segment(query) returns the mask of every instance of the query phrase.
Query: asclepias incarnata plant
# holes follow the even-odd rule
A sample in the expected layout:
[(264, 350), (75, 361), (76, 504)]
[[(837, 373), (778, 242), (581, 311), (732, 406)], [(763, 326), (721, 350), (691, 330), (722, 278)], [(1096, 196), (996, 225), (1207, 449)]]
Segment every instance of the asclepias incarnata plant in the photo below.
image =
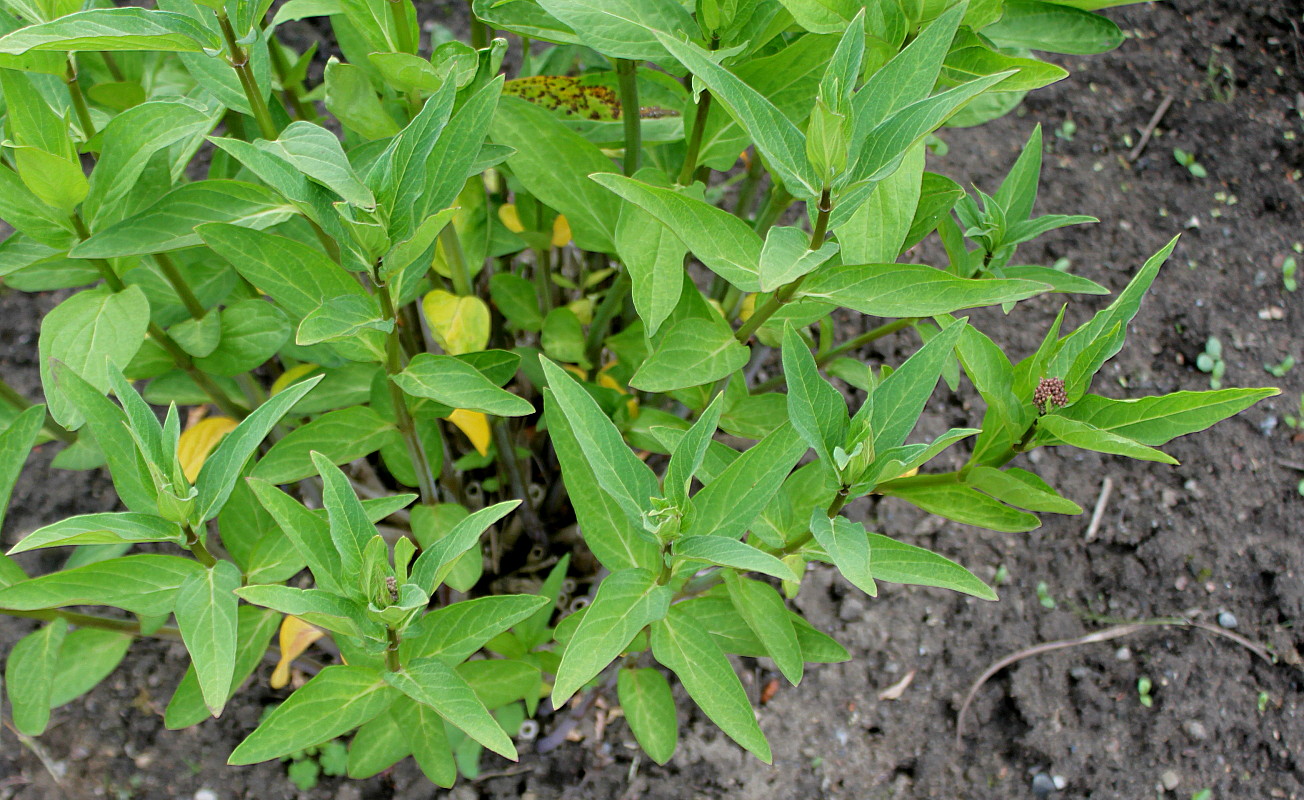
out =
[[(29, 735), (115, 668), (136, 636), (179, 637), (192, 659), (165, 711), (172, 729), (220, 714), (280, 636), (273, 686), (287, 686), (291, 661), (315, 640), (321, 652), (302, 683), (229, 756), (233, 765), (276, 759), (351, 733), (348, 774), (367, 777), (410, 755), (437, 785), (475, 771), (481, 747), (515, 759), (521, 721), (587, 692), (612, 690), (646, 754), (664, 764), (677, 747), (672, 677), (726, 734), (767, 763), (772, 753), (728, 655), (767, 657), (795, 685), (807, 664), (845, 660), (848, 652), (788, 607), (811, 561), (826, 562), (870, 596), (881, 581), (942, 587), (993, 600), (996, 593), (958, 563), (873, 532), (840, 512), (855, 498), (894, 496), (949, 520), (1010, 533), (1038, 527), (1036, 512), (1081, 512), (1017, 459), (1036, 447), (1072, 447), (1175, 464), (1158, 446), (1240, 412), (1276, 389), (1229, 389), (1117, 400), (1088, 393), (1175, 244), (1167, 243), (1108, 305), (1070, 333), (1056, 319), (1035, 352), (1012, 356), (961, 312), (998, 305), (1017, 321), (1019, 301), (1047, 293), (1108, 294), (1090, 279), (1017, 261), (1018, 245), (1089, 216), (1035, 215), (1042, 137), (1036, 129), (1000, 186), (971, 192), (925, 166), (938, 127), (975, 125), (1010, 111), (1027, 92), (1067, 76), (1031, 51), (1091, 54), (1120, 44), (1120, 29), (1095, 11), (1118, 0), (474, 0), (471, 44), (424, 34), (410, 0), (161, 0), (154, 9), (80, 0), (3, 0), (0, 81), (5, 106), (0, 215), (15, 231), (0, 246), (0, 277), (14, 290), (75, 289), (40, 324), (41, 406), (4, 387), (0, 487), (6, 499), (33, 444), (60, 439), (56, 468), (108, 468), (123, 509), (70, 517), (27, 534), (9, 553), (70, 547), (62, 570), (34, 576), (0, 556), (0, 612), (44, 622), (8, 652), (5, 679), (15, 727)], [(962, 373), (986, 404), (982, 418), (926, 442), (911, 435), (941, 377), (955, 388)], [(277, 39), (279, 27), (308, 17), (331, 29), (339, 53), (293, 52)], [(855, 358), (867, 343), (920, 344), (900, 363), (871, 365)], [(837, 309), (868, 317), (864, 333), (838, 342)], [(935, 234), (944, 264), (900, 263)], [(500, 71), (509, 46), (521, 65), (509, 81)]]

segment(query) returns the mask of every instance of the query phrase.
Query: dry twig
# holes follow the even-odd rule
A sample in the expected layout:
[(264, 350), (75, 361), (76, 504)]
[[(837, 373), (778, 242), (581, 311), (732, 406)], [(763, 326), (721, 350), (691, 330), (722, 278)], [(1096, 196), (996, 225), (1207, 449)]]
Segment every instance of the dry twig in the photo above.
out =
[(1103, 481), (1085, 537), (1085, 541), (1091, 541), (1096, 538), (1104, 511), (1112, 490), (1113, 483), (1111, 478), (1106, 476)]
[(1170, 92), (1162, 100), (1142, 132), (1141, 138), (1127, 156), (1127, 161), (1134, 164), (1147, 145), (1159, 123), (1167, 112), (1174, 100), (1174, 95)]

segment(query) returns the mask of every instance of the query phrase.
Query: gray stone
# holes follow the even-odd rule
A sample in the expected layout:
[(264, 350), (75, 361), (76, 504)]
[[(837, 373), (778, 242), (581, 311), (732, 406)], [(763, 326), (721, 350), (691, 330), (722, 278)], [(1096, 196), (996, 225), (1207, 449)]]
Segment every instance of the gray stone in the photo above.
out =
[(1165, 791), (1173, 791), (1181, 784), (1181, 778), (1174, 770), (1166, 770), (1161, 774), (1160, 781)]

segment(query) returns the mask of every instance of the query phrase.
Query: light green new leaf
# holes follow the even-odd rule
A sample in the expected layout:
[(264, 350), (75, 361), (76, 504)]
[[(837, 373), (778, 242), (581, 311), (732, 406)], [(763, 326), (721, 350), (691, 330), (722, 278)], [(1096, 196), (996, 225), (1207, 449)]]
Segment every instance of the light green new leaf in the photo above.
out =
[(645, 210), (673, 233), (703, 264), (742, 291), (752, 292), (761, 290), (758, 271), (763, 242), (747, 223), (726, 211), (686, 194), (616, 174), (603, 173), (588, 175), (592, 181)]
[[(152, 513), (157, 512), (155, 490), (151, 476), (138, 457), (138, 448), (130, 431), (130, 425), (123, 409), (78, 375), (65, 364), (56, 363), (53, 370), (57, 388), (86, 419), (81, 435), (90, 437), (104, 455), (113, 480), (115, 489), (124, 506), (133, 511)], [(46, 386), (47, 397), (51, 396), (51, 388)]]
[(809, 249), (809, 236), (799, 228), (787, 226), (772, 227), (766, 238), (759, 262), (759, 281), (761, 291), (770, 292), (817, 269), (839, 252), (839, 246), (837, 242), (826, 241), (816, 250)]
[(529, 402), (498, 387), (471, 364), (451, 356), (423, 353), (416, 356), (403, 371), (391, 378), (404, 392), (415, 397), (429, 398), (448, 406), (500, 416), (520, 416), (533, 413), (534, 409)]
[(670, 461), (665, 470), (662, 482), (665, 499), (681, 508), (686, 507), (692, 479), (701, 466), (718, 427), (724, 404), (723, 394), (718, 394), (711, 402), (672, 450)]
[(653, 625), (651, 639), (652, 650), (657, 661), (674, 671), (690, 696), (710, 719), (735, 741), (767, 764), (772, 762), (771, 750), (756, 720), (755, 715), (742, 685), (727, 658), (709, 633), (699, 625), (681, 604), (671, 608), (665, 619)]
[(931, 93), (965, 11), (965, 3), (956, 5), (929, 24), (902, 50), (869, 78), (864, 87), (853, 97), (852, 104), (854, 122), (852, 152), (859, 152), (861, 145), (876, 127), (894, 113), (912, 104), (925, 99)]
[(394, 320), (383, 316), (376, 300), (358, 293), (328, 298), (323, 304), (303, 318), (296, 331), (295, 343), (304, 346), (325, 342), (353, 339), (372, 354), (372, 361), (381, 362), (385, 357), (385, 335), (394, 329)]
[(0, 39), (0, 53), (22, 54), (30, 50), (45, 51), (139, 51), (188, 52), (219, 51), (223, 47), (221, 41), (214, 32), (184, 14), (132, 7), (104, 8), (78, 12), (44, 23), (21, 28)]
[(419, 658), (436, 657), (454, 667), (473, 654), (492, 638), (532, 615), (542, 607), (550, 604), (548, 598), (535, 595), (499, 595), (483, 597), (456, 603), (438, 609), (423, 617), (419, 634), (403, 638), (400, 647), (401, 658), (406, 662)]
[(871, 596), (878, 596), (872, 566), (872, 556), (866, 532), (862, 524), (853, 522), (841, 516), (828, 517), (823, 509), (817, 507), (812, 511), (810, 529), (815, 539), (845, 578)]
[(457, 672), (437, 658), (425, 658), (408, 663), (402, 672), (387, 672), (383, 674), (384, 681), (414, 700), (435, 710), (439, 715), (483, 746), (512, 760), (517, 760), (517, 752), (510, 738), (489, 713), (474, 691)]
[(861, 6), (853, 0), (779, 0), (800, 26), (813, 33), (822, 34), (842, 33)]
[(683, 533), (739, 539), (775, 494), (808, 447), (792, 426), (786, 424), (779, 427), (736, 459), (692, 498), (692, 509), (684, 519)]
[(150, 313), (148, 300), (139, 287), (131, 286), (121, 292), (114, 293), (105, 288), (80, 292), (68, 298), (47, 314), (42, 322), (38, 345), (41, 367), (41, 376), (51, 415), (63, 426), (73, 428), (80, 427), (83, 419), (81, 411), (65, 394), (54, 375), (55, 362), (60, 362), (102, 393), (108, 389), (110, 365), (124, 369), (134, 356), (144, 340)]
[(976, 466), (967, 471), (964, 481), (975, 488), (990, 495), (1003, 502), (1032, 511), (1067, 514), (1082, 514), (1081, 507), (1060, 495), (1036, 474), (1017, 468), (1001, 470), (986, 466)]
[(65, 637), (59, 652), (49, 704), (52, 709), (68, 703), (91, 690), (116, 669), (135, 638), (129, 633), (91, 628), (79, 628), (69, 632)]
[(335, 135), (319, 125), (305, 121), (296, 121), (287, 126), (275, 141), (264, 143), (261, 147), (281, 156), (310, 178), (335, 192), (349, 204), (369, 210), (374, 208), (376, 203), (371, 191), (356, 175)]
[(899, 542), (879, 534), (869, 533), (869, 539), (872, 556), (872, 572), (877, 580), (895, 583), (939, 587), (964, 593), (986, 600), (996, 600), (998, 595), (994, 591), (962, 566), (942, 556), (922, 548)]
[(211, 352), (195, 360), (195, 366), (211, 375), (230, 377), (240, 375), (260, 366), (273, 356), (290, 338), (291, 326), (284, 313), (274, 305), (259, 298), (249, 298), (228, 304), (220, 313), (220, 342)]
[(1038, 419), (1038, 433), (1033, 443), (1044, 446), (1067, 445), (1098, 452), (1127, 456), (1131, 458), (1175, 465), (1180, 463), (1166, 453), (1114, 432), (1098, 428), (1094, 425), (1055, 414), (1049, 414)]
[(635, 636), (646, 626), (661, 619), (666, 615), (673, 592), (659, 583), (652, 572), (641, 569), (630, 569), (612, 573), (600, 583), (595, 597), (562, 655), (552, 693), (553, 705), (559, 708), (577, 691), (596, 676), (627, 648)]
[(799, 291), (800, 296), (843, 306), (868, 315), (892, 318), (914, 316), (933, 316), (968, 308), (1006, 303), (1028, 298), (1049, 290), (1049, 285), (1034, 281), (1007, 279), (972, 279), (960, 278), (929, 266), (900, 264), (848, 265), (826, 268), (808, 277)]
[(339, 556), (331, 539), (328, 523), (281, 490), (263, 480), (251, 478), (246, 482), (260, 503), (274, 519), (277, 525), (285, 534), (313, 573), (314, 584), (335, 594), (344, 594), (344, 586), (352, 582), (354, 575), (346, 575), (341, 568)]
[(275, 443), (250, 473), (252, 477), (261, 479), (273, 484), (289, 484), (317, 474), (310, 455), (314, 451), (319, 451), (337, 466), (365, 456), (400, 438), (394, 423), (384, 418), (367, 406), (354, 406), (328, 412), (297, 428)]
[(688, 535), (676, 539), (671, 550), (675, 557), (689, 561), (699, 561), (722, 566), (769, 575), (787, 581), (798, 581), (798, 577), (786, 563), (776, 557), (738, 540), (715, 535)]
[(44, 547), (90, 544), (108, 544), (154, 542), (171, 542), (179, 545), (184, 542), (184, 534), (177, 524), (153, 515), (130, 512), (116, 513), (100, 513), (71, 517), (36, 530), (24, 538), (9, 551), (10, 555)]
[(1089, 424), (1096, 428), (1135, 440), (1145, 445), (1160, 446), (1177, 437), (1203, 430), (1222, 420), (1232, 416), (1266, 398), (1280, 394), (1276, 388), (1235, 388), (1215, 391), (1194, 392), (1184, 391), (1166, 395), (1119, 400), (1088, 394), (1069, 407), (1056, 412), (1062, 417)]
[(228, 763), (234, 765), (250, 764), (275, 759), (324, 742), (348, 732), (386, 711), (400, 693), (388, 684), (377, 670), (362, 666), (335, 665), (326, 667), (273, 711), (230, 755)]
[(196, 226), (208, 223), (226, 223), (244, 228), (260, 230), (283, 222), (293, 215), (297, 209), (270, 189), (239, 181), (214, 179), (184, 184), (169, 192), (148, 208), (93, 235), (73, 248), (69, 255), (75, 258), (112, 258), (170, 251), (202, 244)]
[(817, 365), (806, 344), (792, 326), (785, 326), (782, 347), (782, 363), (788, 386), (787, 407), (789, 420), (807, 444), (815, 450), (820, 460), (836, 473), (837, 469), (832, 458), (832, 449), (843, 445), (846, 440), (849, 419), (846, 401), (837, 390), (820, 376)]
[(370, 521), (349, 480), (337, 466), (323, 453), (311, 452), (310, 458), (323, 482), (322, 503), (326, 508), (331, 538), (340, 557), (341, 568), (345, 575), (360, 576), (365, 563), (364, 552), (367, 545), (378, 533)]
[[(282, 621), (283, 616), (271, 610), (245, 604), (237, 609), (237, 640), (235, 665), (225, 699), (229, 701), (236, 691), (262, 662), (270, 640)], [(164, 724), (170, 731), (198, 724), (209, 717), (193, 662), (187, 670), (169, 702), (164, 715)]]
[(694, 33), (697, 26), (682, 4), (676, 0), (539, 0), (539, 6), (574, 31), (582, 31), (584, 44), (607, 56), (640, 61), (665, 61), (665, 48), (658, 43), (658, 33), (677, 36)]
[(0, 434), (0, 527), (2, 527), (12, 491), (26, 461), (27, 457), (39, 434), (45, 418), (45, 406), (37, 405), (29, 408), (14, 418)]
[(186, 579), (205, 568), (192, 559), (160, 554), (141, 554), (101, 561), (29, 579), (0, 589), (0, 608), (30, 610), (78, 605), (101, 605), (114, 606), (140, 615), (151, 616), (168, 614), (173, 611), (177, 592)]
[(233, 592), (241, 586), (242, 577), (238, 568), (230, 561), (218, 560), (214, 566), (194, 574), (183, 583), (177, 595), (175, 613), (183, 641), (191, 656), (205, 704), (214, 717), (219, 716), (226, 702), (234, 673), (237, 647), (237, 614), (238, 598)]
[(889, 264), (895, 262), (904, 248), (920, 203), (926, 150), (920, 143), (908, 151), (900, 166), (889, 176), (878, 182), (868, 200), (857, 209), (845, 222), (834, 230), (841, 247), (842, 262), (852, 264)]
[(781, 672), (790, 683), (798, 686), (803, 676), (803, 657), (801, 647), (792, 620), (792, 616), (778, 592), (768, 584), (737, 575), (725, 573), (725, 583), (735, 608), (762, 644)]
[(5, 672), (5, 683), (10, 703), (13, 722), (18, 731), (29, 736), (38, 736), (44, 732), (49, 721), (54, 679), (61, 647), (68, 630), (67, 620), (59, 618), (18, 641), (9, 652)]
[(365, 140), (383, 139), (397, 134), (400, 129), (398, 124), (383, 108), (364, 70), (352, 64), (343, 64), (332, 56), (325, 67), (325, 105), (344, 127), (356, 133)]
[(321, 381), (322, 376), (316, 376), (293, 385), (281, 391), (256, 409), (225, 437), (204, 462), (195, 484), (198, 494), (194, 519), (197, 524), (206, 522), (216, 516), (227, 499), (246, 462), (273, 428), (290, 409), (297, 402)]
[(475, 511), (458, 522), (445, 536), (423, 551), (411, 568), (410, 581), (426, 592), (433, 593), (452, 568), (456, 559), (478, 542), (479, 538), (490, 526), (504, 517), (520, 504), (521, 500), (510, 500)]
[[(683, 263), (687, 248), (673, 230), (637, 203), (627, 202), (622, 204), (615, 234), (616, 249), (632, 280), (632, 297), (649, 337), (656, 335), (661, 325), (675, 311), (683, 286)], [(635, 174), (636, 179), (647, 182), (656, 174), (654, 170), (644, 169)]]
[[(1065, 54), (1086, 55), (1102, 53), (1116, 48), (1124, 39), (1123, 33), (1113, 21), (1101, 15), (1056, 2), (1043, 2), (1039, 0), (1006, 0), (1004, 14), (998, 22), (983, 28), (983, 34), (1002, 47), (1023, 48)], [(1106, 7), (1099, 3), (1093, 3), (1093, 7)]]
[(620, 669), (617, 684), (618, 701), (638, 743), (652, 760), (663, 765), (668, 762), (677, 747), (678, 737), (677, 715), (672, 692), (668, 682), (661, 672), (654, 668)]
[(751, 350), (737, 341), (729, 328), (717, 321), (698, 318), (687, 318), (672, 326), (657, 347), (630, 380), (631, 387), (650, 392), (665, 392), (712, 383), (730, 375), (747, 365)]

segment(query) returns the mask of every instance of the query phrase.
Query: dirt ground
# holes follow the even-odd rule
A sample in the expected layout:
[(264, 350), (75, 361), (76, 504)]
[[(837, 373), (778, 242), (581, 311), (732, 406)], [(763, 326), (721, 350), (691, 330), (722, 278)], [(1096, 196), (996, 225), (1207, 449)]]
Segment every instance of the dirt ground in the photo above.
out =
[[(1038, 209), (1043, 213), (1091, 213), (1101, 224), (1064, 230), (1021, 252), (1020, 261), (1046, 264), (1068, 257), (1074, 270), (1117, 291), (1149, 255), (1180, 231), (1184, 237), (1135, 320), (1125, 349), (1100, 375), (1092, 391), (1119, 398), (1209, 387), (1194, 361), (1212, 335), (1224, 342), (1227, 385), (1280, 385), (1283, 394), (1205, 433), (1178, 440), (1167, 448), (1183, 465), (1172, 467), (1087, 454), (1038, 451), (1031, 467), (1089, 512), (1081, 517), (1053, 517), (1029, 535), (998, 534), (932, 520), (898, 501), (852, 507), (884, 532), (944, 552), (1000, 586), (1001, 602), (987, 603), (936, 590), (884, 586), (878, 599), (866, 598), (826, 571), (813, 573), (795, 604), (852, 651), (852, 662), (811, 668), (800, 688), (783, 685), (759, 713), (775, 754), (772, 768), (749, 757), (683, 702), (681, 748), (665, 768), (638, 757), (625, 722), (613, 719), (597, 741), (591, 715), (578, 727), (588, 737), (543, 756), (527, 752), (519, 765), (486, 761), (487, 776), (451, 791), (452, 798), (765, 798), (1188, 798), (1206, 788), (1213, 798), (1304, 798), (1304, 633), (1295, 625), (1304, 615), (1304, 437), (1284, 424), (1286, 414), (1299, 415), (1304, 366), (1275, 379), (1263, 367), (1289, 355), (1304, 362), (1304, 292), (1285, 292), (1279, 264), (1304, 233), (1304, 2), (1210, 0), (1137, 6), (1109, 12), (1130, 35), (1121, 49), (1104, 56), (1062, 58), (1073, 77), (1029, 97), (1019, 112), (981, 129), (943, 132), (951, 150), (929, 167), (990, 191), (1037, 121), (1050, 145)], [(442, 796), (407, 763), (365, 782), (325, 778), (316, 789), (299, 793), (278, 763), (231, 769), (224, 760), (276, 693), (255, 687), (218, 719), (181, 732), (165, 732), (160, 714), (187, 661), (179, 645), (142, 640), (117, 673), (88, 696), (55, 712), (50, 731), (31, 747), (0, 729), (0, 798), (408, 799)], [(5, 526), (4, 544), (52, 518), (111, 507), (111, 487), (105, 477), (49, 472), (50, 452), (40, 452), (24, 475)], [(1032, 646), (1106, 630), (1112, 623), (1175, 616), (1222, 625), (1278, 657), (1271, 666), (1240, 642), (1188, 627), (1155, 626), (1122, 638), (1035, 654), (999, 672), (976, 693), (959, 748), (955, 742), (958, 710), (969, 687), (990, 664)], [(35, 321), (55, 300), (0, 293), (0, 368), (21, 390), (36, 393)], [(1049, 297), (1024, 303), (999, 329), (997, 313), (981, 312), (974, 321), (1021, 355), (1033, 349), (1059, 305)], [(930, 432), (977, 420), (970, 393), (939, 390), (924, 425)], [(1132, 164), (1125, 156), (1166, 96), (1174, 98), (1145, 152)], [(742, 660), (744, 679), (755, 697), (776, 674), (767, 661)], [(1174, 147), (1194, 153), (1209, 175), (1198, 179), (1174, 160)], [(30, 627), (0, 618), (0, 652)], [(1086, 531), (1105, 480), (1113, 484), (1093, 538)], [(1107, 300), (1085, 298), (1069, 314), (1074, 325)], [(900, 358), (888, 339), (862, 354), (871, 360)], [(1136, 686), (1143, 676), (1152, 682), (1152, 706), (1143, 705)]]

